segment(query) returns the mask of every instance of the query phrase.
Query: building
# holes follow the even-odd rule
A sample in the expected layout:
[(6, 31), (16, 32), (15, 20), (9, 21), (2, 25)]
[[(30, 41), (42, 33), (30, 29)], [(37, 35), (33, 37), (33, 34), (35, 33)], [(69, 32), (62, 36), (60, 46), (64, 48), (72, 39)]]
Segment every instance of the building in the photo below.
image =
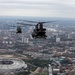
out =
[(15, 58), (0, 58), (0, 74), (4, 74), (5, 73), (9, 74), (10, 72), (10, 75), (13, 73), (14, 74), (26, 71), (27, 67), (27, 65), (23, 60)]

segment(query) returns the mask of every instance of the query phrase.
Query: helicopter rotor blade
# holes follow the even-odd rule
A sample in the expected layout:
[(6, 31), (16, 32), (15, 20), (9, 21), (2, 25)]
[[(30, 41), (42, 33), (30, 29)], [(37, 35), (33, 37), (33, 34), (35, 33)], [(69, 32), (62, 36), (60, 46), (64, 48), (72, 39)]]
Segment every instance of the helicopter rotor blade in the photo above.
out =
[(57, 21), (53, 21), (41, 22), (37, 22), (33, 21), (23, 20), (24, 21), (34, 23), (48, 23), (55, 22)]
[(46, 23), (57, 22), (55, 21), (49, 21), (45, 22), (38, 22), (41, 23)]
[(34, 23), (39, 23), (35, 21), (34, 21), (22, 20), (22, 21)]
[(28, 26), (34, 26), (36, 25), (28, 24), (22, 23), (18, 23), (16, 24), (21, 24), (23, 27), (23, 25)]
[(16, 26), (9, 26), (12, 27), (18, 27)]

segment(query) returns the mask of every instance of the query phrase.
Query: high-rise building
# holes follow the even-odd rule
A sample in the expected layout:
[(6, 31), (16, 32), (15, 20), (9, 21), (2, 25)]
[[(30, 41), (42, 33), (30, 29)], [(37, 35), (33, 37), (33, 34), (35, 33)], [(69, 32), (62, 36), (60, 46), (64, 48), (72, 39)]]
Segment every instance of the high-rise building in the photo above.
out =
[(49, 63), (49, 69), (48, 67), (49, 71), (49, 75), (53, 75), (52, 72), (52, 67)]
[(22, 35), (22, 43), (29, 43), (29, 38), (26, 38), (25, 35)]
[(60, 42), (60, 37), (56, 37), (56, 41), (57, 43)]

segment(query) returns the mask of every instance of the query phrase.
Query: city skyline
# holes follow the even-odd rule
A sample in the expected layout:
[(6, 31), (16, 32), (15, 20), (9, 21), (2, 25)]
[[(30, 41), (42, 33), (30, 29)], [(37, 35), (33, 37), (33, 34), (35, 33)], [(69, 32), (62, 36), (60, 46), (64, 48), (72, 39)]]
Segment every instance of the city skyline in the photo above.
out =
[(75, 11), (75, 1), (73, 0), (62, 0), (64, 1), (60, 0), (10, 0), (12, 1), (8, 0), (0, 0), (0, 16), (31, 16), (35, 17), (33, 16), (38, 17), (62, 17), (71, 18), (75, 18), (75, 13), (74, 15)]

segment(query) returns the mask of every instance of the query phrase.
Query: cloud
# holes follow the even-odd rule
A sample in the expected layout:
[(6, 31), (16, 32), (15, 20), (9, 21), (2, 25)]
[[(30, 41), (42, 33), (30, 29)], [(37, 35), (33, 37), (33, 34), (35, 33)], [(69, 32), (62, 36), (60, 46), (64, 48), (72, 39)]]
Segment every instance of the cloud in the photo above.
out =
[(75, 17), (74, 13), (75, 15), (75, 0), (0, 0), (0, 12), (1, 10), (0, 15), (12, 15), (10, 16), (14, 15), (12, 16), (16, 15), (19, 16), (17, 15), (28, 16), (40, 16), (55, 17)]

